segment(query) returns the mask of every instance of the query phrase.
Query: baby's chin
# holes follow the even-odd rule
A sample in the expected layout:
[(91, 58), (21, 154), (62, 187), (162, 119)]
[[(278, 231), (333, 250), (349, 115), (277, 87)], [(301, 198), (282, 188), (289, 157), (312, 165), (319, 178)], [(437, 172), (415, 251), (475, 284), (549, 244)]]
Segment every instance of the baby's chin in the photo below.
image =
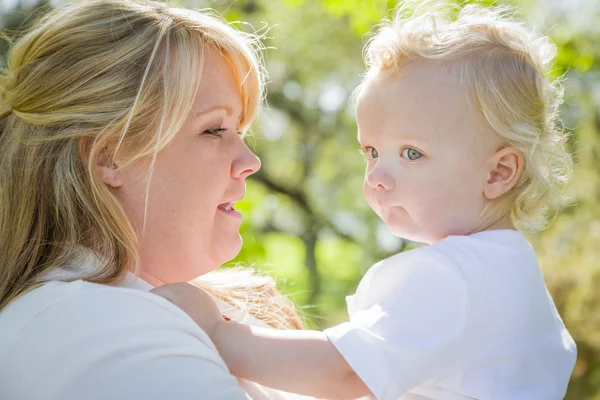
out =
[(426, 238), (421, 235), (417, 234), (414, 232), (401, 226), (397, 226), (386, 224), (391, 233), (395, 236), (403, 239), (415, 242), (423, 243), (427, 243)]
[(393, 235), (409, 241), (421, 243), (431, 244), (441, 240), (451, 235), (447, 232), (435, 231), (428, 231), (412, 229), (402, 226), (393, 226), (388, 225), (388, 230), (389, 228)]

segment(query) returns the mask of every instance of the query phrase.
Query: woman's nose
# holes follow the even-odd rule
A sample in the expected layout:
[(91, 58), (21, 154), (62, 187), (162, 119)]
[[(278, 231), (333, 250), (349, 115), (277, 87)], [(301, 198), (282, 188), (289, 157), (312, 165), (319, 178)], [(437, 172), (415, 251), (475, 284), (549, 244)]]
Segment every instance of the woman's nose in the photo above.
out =
[(231, 173), (233, 178), (240, 179), (244, 179), (251, 175), (255, 173), (261, 168), (261, 164), (260, 160), (247, 146), (243, 141), (238, 157), (233, 161)]

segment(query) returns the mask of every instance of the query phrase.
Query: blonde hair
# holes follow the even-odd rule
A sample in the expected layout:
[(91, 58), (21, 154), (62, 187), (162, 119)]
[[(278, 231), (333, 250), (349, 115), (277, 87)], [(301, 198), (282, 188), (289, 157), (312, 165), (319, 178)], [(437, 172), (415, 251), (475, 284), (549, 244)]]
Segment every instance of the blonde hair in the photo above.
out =
[[(21, 294), (32, 288), (56, 268), (66, 268), (85, 251), (90, 251), (104, 262), (99, 268), (74, 278), (105, 284), (119, 284), (127, 272), (138, 270), (138, 238), (115, 197), (97, 175), (94, 166), (98, 157), (104, 153), (123, 152), (131, 163), (141, 159), (148, 159), (150, 175), (157, 154), (171, 142), (189, 113), (200, 84), (206, 51), (216, 50), (227, 60), (239, 84), (242, 103), (241, 130), (246, 129), (259, 110), (263, 97), (264, 75), (259, 57), (260, 43), (257, 35), (239, 32), (209, 13), (176, 8), (160, 2), (137, 0), (78, 0), (49, 12), (12, 45), (8, 53), (7, 68), (0, 73), (0, 255), (0, 309)], [(262, 286), (245, 285), (248, 291), (261, 290)]]
[[(210, 292), (213, 296), (229, 305), (233, 314), (237, 314), (239, 322), (250, 322), (249, 315), (277, 329), (303, 329), (304, 325), (293, 304), (288, 298), (277, 291), (274, 279), (269, 276), (257, 273), (251, 269), (237, 267), (235, 268), (220, 269), (201, 276), (195, 279), (190, 283)], [(228, 315), (227, 310), (223, 312)]]
[(516, 186), (487, 206), (480, 218), (494, 222), (508, 214), (519, 228), (532, 231), (545, 228), (549, 215), (562, 202), (561, 193), (572, 171), (572, 161), (565, 148), (567, 138), (559, 120), (559, 107), (562, 101), (562, 88), (558, 80), (551, 81), (546, 74), (555, 53), (555, 46), (549, 43), (547, 37), (536, 34), (514, 19), (512, 10), (505, 7), (488, 8), (478, 5), (452, 6), (444, 2), (426, 1), (413, 2), (405, 1), (396, 11), (393, 19), (384, 22), (365, 47), (364, 55), (367, 66), (366, 81), (380, 72), (395, 74), (424, 62), (447, 62), (453, 65), (468, 98), (481, 117), (502, 139), (506, 146), (512, 146), (523, 154), (524, 167)]

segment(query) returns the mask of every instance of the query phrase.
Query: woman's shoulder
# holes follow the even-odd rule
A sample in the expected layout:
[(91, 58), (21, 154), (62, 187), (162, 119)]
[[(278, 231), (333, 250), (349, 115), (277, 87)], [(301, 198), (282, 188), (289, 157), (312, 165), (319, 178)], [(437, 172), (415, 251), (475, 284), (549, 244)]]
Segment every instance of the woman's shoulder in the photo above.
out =
[[(30, 390), (57, 390), (67, 398), (73, 398), (92, 391), (102, 398), (117, 389), (122, 393), (162, 393), (185, 399), (192, 398), (193, 390), (208, 390), (212, 393), (229, 393), (232, 398), (245, 398), (244, 393), (230, 374), (208, 336), (182, 311), (167, 301), (155, 295), (138, 290), (100, 285), (82, 281), (68, 282), (49, 282), (17, 299), (0, 312), (0, 386), (18, 398), (38, 398)], [(53, 398), (47, 391), (44, 398)]]
[(28, 339), (40, 343), (44, 342), (50, 345), (92, 338), (96, 341), (112, 332), (118, 332), (122, 337), (142, 335), (147, 338), (157, 332), (191, 338), (211, 353), (217, 354), (216, 349), (206, 334), (181, 310), (163, 298), (141, 290), (103, 285), (79, 280), (72, 282), (51, 281), (19, 297), (0, 312), (0, 361), (4, 358), (2, 349), (13, 347), (18, 342), (22, 343)]
[[(85, 320), (91, 323), (96, 320), (109, 318), (112, 323), (126, 322), (130, 324), (144, 320), (149, 319), (159, 322), (167, 320), (181, 326), (197, 330), (199, 336), (206, 336), (184, 312), (163, 298), (141, 290), (103, 285), (78, 280), (72, 282), (50, 281), (16, 299), (0, 312), (0, 321), (1, 331), (10, 326), (14, 330), (21, 330), (29, 325), (44, 321), (50, 325), (60, 322), (61, 327), (72, 323), (81, 328)], [(60, 316), (60, 321), (53, 319)]]

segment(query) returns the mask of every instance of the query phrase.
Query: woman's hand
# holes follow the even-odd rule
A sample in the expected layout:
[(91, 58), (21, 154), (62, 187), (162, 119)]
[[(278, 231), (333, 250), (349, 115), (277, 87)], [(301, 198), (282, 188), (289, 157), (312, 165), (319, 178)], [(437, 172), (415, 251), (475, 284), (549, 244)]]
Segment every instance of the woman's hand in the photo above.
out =
[(187, 313), (197, 324), (202, 329), (212, 338), (217, 326), (225, 321), (215, 301), (207, 292), (189, 283), (175, 283), (168, 284), (152, 289), (151, 292), (166, 299)]

